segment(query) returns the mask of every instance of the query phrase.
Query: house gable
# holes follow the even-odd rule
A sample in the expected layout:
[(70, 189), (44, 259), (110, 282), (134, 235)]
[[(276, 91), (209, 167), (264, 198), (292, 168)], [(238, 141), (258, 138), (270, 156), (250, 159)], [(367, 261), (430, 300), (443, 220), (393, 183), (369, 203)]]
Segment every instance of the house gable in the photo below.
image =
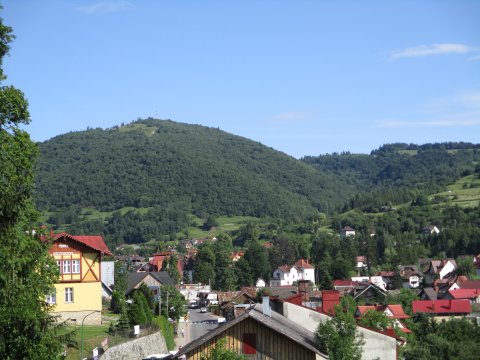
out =
[(250, 354), (249, 359), (276, 359), (281, 360), (296, 359), (301, 360), (305, 359), (312, 360), (327, 357), (316, 348), (314, 334), (275, 312), (271, 312), (271, 316), (264, 315), (262, 305), (257, 304), (253, 309), (220, 326), (188, 344), (175, 355), (176, 360), (185, 354), (188, 360), (200, 360), (220, 339), (226, 339), (226, 346), (240, 354), (245, 353), (245, 338), (249, 339), (248, 343)]

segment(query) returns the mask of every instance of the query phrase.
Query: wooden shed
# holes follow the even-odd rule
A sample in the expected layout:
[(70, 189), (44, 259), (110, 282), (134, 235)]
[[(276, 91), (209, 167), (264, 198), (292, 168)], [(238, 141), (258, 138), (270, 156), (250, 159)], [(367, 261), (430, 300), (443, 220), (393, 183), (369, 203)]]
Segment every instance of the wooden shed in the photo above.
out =
[(258, 303), (248, 311), (233, 320), (223, 324), (199, 338), (188, 344), (175, 355), (174, 359), (199, 360), (209, 352), (221, 340), (225, 339), (225, 347), (233, 350), (240, 354), (246, 355), (248, 359), (263, 360), (308, 360), (327, 359), (328, 357), (320, 352), (316, 347), (313, 333), (303, 328), (279, 314), (273, 311), (268, 307)]

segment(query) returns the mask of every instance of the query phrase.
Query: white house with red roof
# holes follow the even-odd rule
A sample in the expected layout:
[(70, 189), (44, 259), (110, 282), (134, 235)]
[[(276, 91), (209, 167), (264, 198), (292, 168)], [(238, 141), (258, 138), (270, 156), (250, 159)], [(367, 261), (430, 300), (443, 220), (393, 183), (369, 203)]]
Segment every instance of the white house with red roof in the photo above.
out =
[(272, 287), (292, 285), (295, 281), (304, 280), (315, 282), (315, 270), (313, 266), (306, 261), (301, 259), (293, 265), (283, 265), (277, 268), (273, 273), (272, 279), (270, 281), (270, 286)]
[(63, 320), (75, 321), (78, 325), (83, 322), (87, 324), (101, 324), (102, 298), (102, 285), (101, 278), (102, 268), (101, 263), (103, 255), (112, 255), (101, 236), (76, 236), (65, 233), (61, 233), (52, 236), (49, 252), (58, 265), (60, 275), (58, 281), (55, 285), (55, 291), (50, 294), (46, 300), (52, 307), (52, 312)]

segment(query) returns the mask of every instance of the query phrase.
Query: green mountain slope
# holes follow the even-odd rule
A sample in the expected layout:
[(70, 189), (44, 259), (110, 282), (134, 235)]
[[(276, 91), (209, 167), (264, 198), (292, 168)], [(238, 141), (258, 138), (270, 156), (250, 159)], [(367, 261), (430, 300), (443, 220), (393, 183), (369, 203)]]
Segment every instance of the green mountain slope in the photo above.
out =
[(128, 125), (105, 130), (95, 129), (61, 135), (39, 144), (41, 154), (37, 162), (37, 204), (40, 210), (66, 208), (75, 204), (81, 207), (94, 207), (99, 210), (111, 211), (127, 206), (139, 208), (159, 206), (180, 209), (186, 212), (228, 215), (239, 215), (284, 217), (300, 217), (316, 209), (331, 210), (340, 207), (353, 193), (353, 189), (331, 175), (325, 174), (300, 161), (253, 141), (216, 129), (161, 120), (148, 119), (137, 121)]
[(308, 156), (302, 159), (306, 163), (325, 173), (329, 173), (349, 181), (349, 185), (355, 188), (358, 193), (350, 200), (348, 208), (359, 208), (370, 211), (390, 203), (400, 203), (413, 200), (420, 195), (429, 195), (444, 190), (447, 185), (453, 183), (463, 176), (480, 171), (480, 144), (456, 143), (445, 143), (420, 145), (406, 144), (393, 144), (385, 145), (374, 151), (369, 155), (348, 153), (317, 156), (319, 157)]

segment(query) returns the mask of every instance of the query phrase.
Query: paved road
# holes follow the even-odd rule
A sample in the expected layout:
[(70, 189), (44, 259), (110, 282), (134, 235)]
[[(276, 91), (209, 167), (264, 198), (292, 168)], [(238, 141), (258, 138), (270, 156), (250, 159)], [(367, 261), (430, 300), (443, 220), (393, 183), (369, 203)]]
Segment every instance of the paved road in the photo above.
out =
[[(211, 330), (215, 329), (218, 325), (217, 321), (218, 317), (208, 312), (206, 313), (202, 313), (197, 309), (190, 309), (188, 312), (189, 314), (187, 322), (182, 322), (179, 324), (178, 335), (175, 341), (177, 347), (182, 346), (198, 338), (206, 333)], [(183, 331), (183, 337), (182, 334), (182, 329)]]

